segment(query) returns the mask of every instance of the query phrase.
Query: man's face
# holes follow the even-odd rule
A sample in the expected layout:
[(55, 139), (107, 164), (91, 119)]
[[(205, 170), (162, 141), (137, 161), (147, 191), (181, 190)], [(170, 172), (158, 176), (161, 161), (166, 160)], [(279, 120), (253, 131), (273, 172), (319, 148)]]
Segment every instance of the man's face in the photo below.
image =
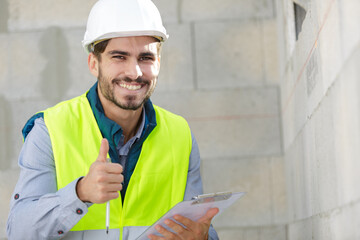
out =
[(100, 99), (104, 98), (107, 103), (114, 104), (122, 109), (131, 110), (136, 110), (143, 106), (143, 104), (151, 95), (155, 88), (160, 68), (160, 57), (158, 51), (158, 43), (152, 37), (142, 36), (137, 37), (124, 37), (111, 39), (101, 56), (100, 60), (97, 60), (98, 67), (97, 74), (99, 85), (99, 90)]

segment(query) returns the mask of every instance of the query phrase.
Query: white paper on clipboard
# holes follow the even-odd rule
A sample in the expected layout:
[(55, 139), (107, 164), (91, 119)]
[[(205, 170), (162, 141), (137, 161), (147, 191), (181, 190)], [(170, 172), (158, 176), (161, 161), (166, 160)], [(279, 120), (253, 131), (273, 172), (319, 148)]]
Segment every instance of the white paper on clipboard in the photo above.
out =
[(180, 202), (171, 209), (136, 239), (139, 240), (148, 240), (148, 235), (153, 234), (160, 236), (163, 236), (154, 229), (156, 225), (160, 224), (167, 229), (171, 231), (164, 223), (165, 219), (170, 219), (174, 220), (172, 217), (177, 214), (181, 215), (196, 221), (202, 217), (208, 210), (215, 207), (219, 209), (219, 213), (215, 217), (219, 215), (227, 208), (231, 205), (237, 200), (245, 194), (244, 192), (235, 192), (233, 193), (229, 192), (224, 193), (220, 193), (206, 194), (196, 197), (192, 200)]

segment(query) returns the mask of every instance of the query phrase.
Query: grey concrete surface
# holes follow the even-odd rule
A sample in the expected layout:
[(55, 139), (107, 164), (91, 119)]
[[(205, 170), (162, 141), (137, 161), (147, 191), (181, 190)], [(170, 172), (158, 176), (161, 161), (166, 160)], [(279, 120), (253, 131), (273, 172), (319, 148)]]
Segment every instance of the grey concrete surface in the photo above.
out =
[(263, 43), (262, 38), (261, 23), (257, 20), (252, 21), (248, 21), (202, 22), (195, 25), (196, 52), (197, 76), (199, 88), (202, 89), (231, 88), (249, 86), (258, 86), (264, 83)]
[(259, 1), (245, 0), (240, 1), (234, 0), (225, 0), (221, 1), (213, 0), (199, 0), (195, 1), (187, 0), (181, 0), (182, 12), (182, 19), (185, 21), (203, 21), (216, 19), (217, 20), (239, 19), (264, 18), (274, 18), (274, 13), (273, 6), (274, 2), (271, 0), (257, 0)]
[[(353, 12), (360, 10), (358, 1), (301, 1), (307, 12), (298, 41), (293, 41), (293, 29), (289, 27), (293, 19), (292, 9), (290, 1), (277, 1), (278, 16), (279, 40), (285, 47), (280, 53), (281, 99), (283, 142), (288, 202), (288, 240), (302, 239), (359, 239), (359, 231), (355, 226), (359, 226), (358, 207), (360, 199), (359, 192), (356, 186), (359, 181), (358, 169), (359, 145), (359, 130), (360, 126), (359, 115), (359, 78), (360, 28), (353, 26), (358, 19), (358, 15)], [(343, 26), (346, 21), (349, 25)]]

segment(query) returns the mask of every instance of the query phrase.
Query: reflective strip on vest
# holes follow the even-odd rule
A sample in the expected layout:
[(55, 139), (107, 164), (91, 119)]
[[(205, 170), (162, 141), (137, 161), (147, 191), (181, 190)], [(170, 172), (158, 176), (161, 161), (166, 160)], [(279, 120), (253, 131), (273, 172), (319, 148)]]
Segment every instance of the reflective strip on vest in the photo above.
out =
[[(136, 166), (129, 183), (123, 207), (121, 197), (110, 201), (110, 229), (121, 229), (127, 226), (150, 226), (173, 206), (183, 200), (186, 184), (189, 161), (192, 143), (191, 133), (187, 122), (181, 117), (171, 113), (154, 105), (156, 116), (157, 125), (145, 140)], [(97, 159), (102, 136), (85, 93), (84, 95), (59, 104), (44, 111), (44, 120), (48, 129), (53, 149), (56, 169), (57, 187), (61, 189), (78, 177), (87, 175), (90, 165)], [(73, 227), (72, 231), (96, 230), (105, 228), (106, 204), (93, 204), (88, 210), (87, 214)]]

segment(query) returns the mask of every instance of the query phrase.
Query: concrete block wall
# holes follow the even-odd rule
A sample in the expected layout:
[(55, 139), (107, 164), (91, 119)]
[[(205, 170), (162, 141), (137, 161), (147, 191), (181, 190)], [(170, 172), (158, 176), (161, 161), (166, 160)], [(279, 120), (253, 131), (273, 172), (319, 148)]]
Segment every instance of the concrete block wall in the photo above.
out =
[[(357, 186), (359, 175), (360, 114), (359, 110), (360, 94), (359, 68), (360, 56), (360, 29), (358, 23), (359, 19), (360, 1), (320, 0), (277, 0), (276, 5), (278, 16), (279, 40), (279, 46), (286, 46), (279, 49), (282, 124), (288, 203), (288, 240), (306, 240), (310, 239), (325, 240), (347, 240), (360, 238), (359, 223), (360, 190)], [(294, 2), (304, 8), (306, 15), (297, 41), (295, 37), (295, 29)]]
[[(158, 85), (152, 99), (154, 103), (184, 116), (188, 121), (198, 141), (202, 158), (202, 173), (205, 192), (226, 191), (246, 191), (247, 195), (213, 222), (222, 239), (246, 239), (251, 240), (286, 239), (287, 205), (284, 158), (282, 154), (281, 105), (278, 68), (278, 42), (275, 4), (273, 0), (252, 1), (248, 0), (199, 1), (181, 0), (154, 0), (163, 16), (164, 23), (171, 37), (163, 47), (161, 72)], [(62, 1), (46, 0), (36, 1), (0, 0), (0, 88), (0, 208), (0, 239), (5, 239), (5, 224), (8, 212), (8, 204), (19, 173), (17, 158), (22, 145), (21, 129), (28, 118), (33, 114), (58, 102), (82, 94), (96, 81), (87, 70), (87, 57), (81, 46), (88, 13), (95, 1)]]

